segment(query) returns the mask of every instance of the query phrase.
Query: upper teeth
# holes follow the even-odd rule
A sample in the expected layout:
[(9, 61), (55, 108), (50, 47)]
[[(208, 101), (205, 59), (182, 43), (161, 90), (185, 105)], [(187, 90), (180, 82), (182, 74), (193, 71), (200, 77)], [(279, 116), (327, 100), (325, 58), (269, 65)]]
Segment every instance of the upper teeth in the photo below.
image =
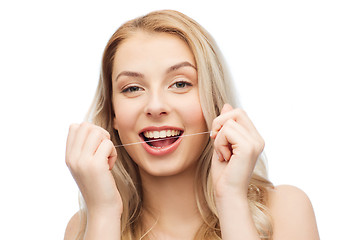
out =
[(146, 131), (143, 133), (146, 138), (163, 138), (167, 137), (176, 136), (180, 134), (180, 130), (163, 130), (161, 131)]

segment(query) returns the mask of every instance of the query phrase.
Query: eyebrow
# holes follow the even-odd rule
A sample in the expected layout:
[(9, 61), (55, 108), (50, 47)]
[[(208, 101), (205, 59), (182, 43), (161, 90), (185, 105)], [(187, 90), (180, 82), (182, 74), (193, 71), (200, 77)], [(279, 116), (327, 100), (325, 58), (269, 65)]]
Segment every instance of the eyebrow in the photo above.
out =
[(197, 68), (189, 62), (185, 61), (180, 63), (179, 63), (175, 65), (174, 65), (167, 69), (166, 73), (171, 73), (169, 72), (175, 71), (183, 67), (191, 67), (195, 69), (197, 72)]
[(119, 77), (123, 76), (134, 77), (138, 78), (142, 78), (145, 76), (141, 73), (129, 71), (124, 71), (119, 74), (118, 75), (115, 80), (116, 81), (117, 81)]
[[(186, 61), (179, 63), (172, 66), (167, 69), (166, 72), (167, 74), (171, 72), (175, 71), (183, 67), (191, 67), (197, 71), (197, 69), (194, 65), (187, 61)], [(130, 71), (123, 71), (116, 77), (115, 81), (117, 81), (119, 77), (124, 76), (140, 78), (144, 78), (144, 75), (142, 73)]]

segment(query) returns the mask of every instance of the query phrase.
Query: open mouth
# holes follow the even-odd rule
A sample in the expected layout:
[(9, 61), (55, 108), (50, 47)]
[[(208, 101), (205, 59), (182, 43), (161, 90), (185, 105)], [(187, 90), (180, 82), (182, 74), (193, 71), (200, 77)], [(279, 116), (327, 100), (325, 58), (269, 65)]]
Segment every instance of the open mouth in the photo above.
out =
[(159, 149), (170, 146), (171, 145), (175, 142), (176, 142), (179, 137), (183, 134), (183, 130), (179, 130), (169, 129), (170, 130), (154, 131), (145, 131), (141, 133), (140, 132), (140, 137), (150, 146), (153, 148)]

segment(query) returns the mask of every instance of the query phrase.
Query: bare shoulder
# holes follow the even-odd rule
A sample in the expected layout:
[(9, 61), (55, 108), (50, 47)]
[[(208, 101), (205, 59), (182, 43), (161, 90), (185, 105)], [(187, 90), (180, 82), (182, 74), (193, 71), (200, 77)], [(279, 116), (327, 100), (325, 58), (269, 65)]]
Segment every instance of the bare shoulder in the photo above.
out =
[(78, 234), (79, 229), (81, 225), (81, 219), (80, 212), (76, 212), (71, 218), (68, 223), (65, 231), (64, 240), (76, 240), (76, 238)]
[(306, 194), (303, 191), (296, 187), (288, 185), (280, 185), (269, 191), (269, 206), (271, 215), (272, 215), (274, 227), (274, 240), (293, 239), (291, 240), (302, 239), (319, 239), (316, 221), (312, 205), (310, 200)]

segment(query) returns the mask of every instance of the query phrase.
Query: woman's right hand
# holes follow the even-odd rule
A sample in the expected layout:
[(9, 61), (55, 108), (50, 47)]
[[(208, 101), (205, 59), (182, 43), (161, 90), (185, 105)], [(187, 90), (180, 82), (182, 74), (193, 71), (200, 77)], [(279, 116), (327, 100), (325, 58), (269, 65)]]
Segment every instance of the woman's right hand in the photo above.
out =
[(66, 149), (66, 163), (81, 192), (87, 206), (88, 217), (91, 215), (112, 214), (117, 215), (114, 217), (120, 217), (122, 212), (122, 200), (111, 172), (117, 157), (117, 154), (114, 146), (110, 138), (110, 134), (104, 129), (98, 126), (85, 122), (81, 124), (74, 124), (70, 125)]

